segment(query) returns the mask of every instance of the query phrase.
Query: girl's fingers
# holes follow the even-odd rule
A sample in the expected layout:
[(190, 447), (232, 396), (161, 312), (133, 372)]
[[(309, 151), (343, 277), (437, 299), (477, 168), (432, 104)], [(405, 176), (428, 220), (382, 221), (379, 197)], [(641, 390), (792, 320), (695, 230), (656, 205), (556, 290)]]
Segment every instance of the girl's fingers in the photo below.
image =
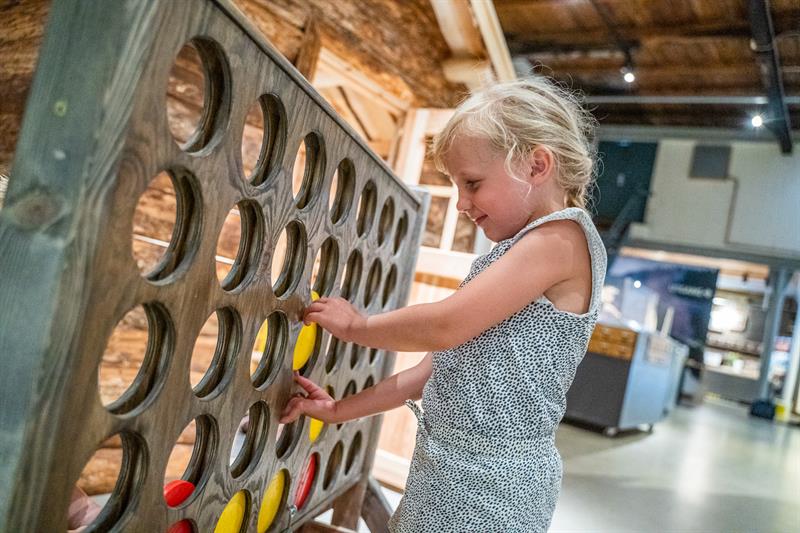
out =
[(323, 310), (325, 307), (326, 302), (320, 302), (320, 300), (317, 300), (305, 308), (306, 313), (311, 312), (317, 312)]
[(328, 400), (332, 399), (328, 393), (323, 389), (312, 381), (298, 374), (295, 374), (295, 380), (307, 393), (307, 398), (310, 400)]
[(303, 413), (303, 404), (304, 398), (295, 397), (291, 399), (284, 410), (280, 419), (280, 423), (287, 424), (293, 422)]
[(314, 312), (308, 313), (303, 317), (303, 321), (305, 325), (310, 325), (311, 323), (315, 323), (319, 325), (324, 328), (326, 326), (320, 325), (319, 317), (323, 316), (321, 312), (316, 311)]
[(287, 403), (282, 412), (281, 415), (282, 416), (288, 415), (290, 413), (294, 410), (297, 403), (298, 398), (296, 397), (292, 397)]
[(303, 311), (303, 321), (305, 325), (309, 325), (309, 323), (314, 321), (309, 318), (309, 314), (315, 313), (319, 313), (324, 309), (324, 305), (320, 304), (320, 300), (317, 300), (306, 307)]
[(316, 389), (316, 385), (309, 380), (298, 375), (294, 375), (294, 381), (304, 389), (306, 393), (310, 395), (314, 393)]
[(303, 313), (303, 321), (307, 326), (309, 322), (315, 322), (310, 316), (318, 316), (325, 310), (319, 308), (315, 309), (307, 308)]
[(307, 393), (312, 394), (322, 389), (312, 381), (306, 378), (298, 373), (294, 373), (294, 381), (300, 385)]

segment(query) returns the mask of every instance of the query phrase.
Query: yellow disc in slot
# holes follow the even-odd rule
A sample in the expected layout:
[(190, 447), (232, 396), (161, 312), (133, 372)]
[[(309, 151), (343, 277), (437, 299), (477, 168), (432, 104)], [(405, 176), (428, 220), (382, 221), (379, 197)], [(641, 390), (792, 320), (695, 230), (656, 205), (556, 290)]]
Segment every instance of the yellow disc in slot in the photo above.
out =
[(214, 529), (214, 533), (240, 533), (245, 517), (247, 506), (247, 497), (245, 491), (239, 491), (233, 496), (224, 509)]
[(309, 438), (311, 443), (315, 442), (321, 433), (324, 427), (324, 422), (317, 419), (311, 418), (309, 426)]
[(265, 320), (259, 330), (257, 334), (256, 340), (254, 346), (254, 351), (260, 355), (266, 349), (266, 345), (268, 336), (268, 322), (269, 321)]
[(273, 476), (264, 494), (259, 512), (257, 526), (258, 533), (262, 533), (266, 532), (273, 522), (280, 508), (286, 484), (286, 472), (282, 470)]
[[(304, 367), (310, 358), (313, 352), (316, 341), (318, 328), (317, 323), (302, 327), (295, 346), (293, 357), (293, 370), (297, 371)], [(312, 301), (319, 299), (319, 295), (312, 289), (311, 294)]]

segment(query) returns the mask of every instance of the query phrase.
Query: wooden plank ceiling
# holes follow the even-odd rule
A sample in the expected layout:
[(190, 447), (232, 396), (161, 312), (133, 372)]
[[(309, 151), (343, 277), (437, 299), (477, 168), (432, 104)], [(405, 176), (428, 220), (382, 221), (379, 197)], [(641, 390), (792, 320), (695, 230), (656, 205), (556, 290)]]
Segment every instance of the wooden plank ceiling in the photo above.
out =
[[(679, 99), (670, 102), (646, 103), (628, 96), (695, 97), (767, 96), (767, 89), (751, 46), (753, 35), (746, 0), (493, 0), (518, 71), (530, 69), (548, 74), (585, 93), (601, 124), (718, 127), (741, 129), (748, 126), (751, 116), (769, 111), (766, 103), (714, 103), (713, 99), (691, 105)], [(769, 3), (783, 82), (792, 128), (800, 128), (800, 22), (800, 2), (796, 0), (774, 0)], [(627, 65), (626, 49), (637, 79), (630, 85), (623, 80), (621, 69)], [(624, 97), (612, 103), (602, 95)]]

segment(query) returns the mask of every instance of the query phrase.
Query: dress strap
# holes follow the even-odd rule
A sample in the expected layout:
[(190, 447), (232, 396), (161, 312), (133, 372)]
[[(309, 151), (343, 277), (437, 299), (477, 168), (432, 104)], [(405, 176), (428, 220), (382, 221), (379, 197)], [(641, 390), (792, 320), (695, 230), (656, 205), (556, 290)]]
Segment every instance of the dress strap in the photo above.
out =
[(411, 400), (405, 400), (405, 405), (411, 409), (420, 424), (423, 422), (423, 413), (421, 409), (417, 403)]
[(565, 219), (574, 220), (581, 224), (581, 215), (588, 215), (582, 208), (569, 207), (558, 211), (556, 211), (532, 221), (520, 230), (514, 236), (510, 238), (513, 244), (515, 243), (531, 230), (541, 225), (554, 220), (563, 220)]
[(601, 294), (607, 266), (607, 258), (604, 244), (595, 227), (589, 214), (583, 208), (572, 207), (551, 213), (532, 222), (520, 230), (511, 240), (511, 246), (531, 230), (545, 223), (556, 220), (573, 220), (581, 226), (585, 235), (590, 255), (592, 278), (592, 293), (588, 315), (598, 310), (601, 305)]

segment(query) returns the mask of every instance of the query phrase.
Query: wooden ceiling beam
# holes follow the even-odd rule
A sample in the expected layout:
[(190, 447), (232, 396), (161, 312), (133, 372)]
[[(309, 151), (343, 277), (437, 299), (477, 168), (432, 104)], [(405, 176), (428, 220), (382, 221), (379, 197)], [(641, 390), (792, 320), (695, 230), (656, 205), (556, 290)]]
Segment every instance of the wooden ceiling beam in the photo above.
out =
[(639, 125), (670, 126), (684, 126), (688, 124), (696, 127), (742, 129), (746, 127), (750, 118), (746, 115), (736, 115), (700, 114), (695, 112), (669, 113), (655, 113), (647, 110), (637, 114), (629, 113), (594, 112), (594, 114), (601, 126), (638, 124)]
[[(639, 41), (639, 58), (644, 54), (656, 53), (663, 47), (668, 46), (672, 50), (678, 48), (685, 49), (685, 53), (691, 53), (696, 51), (698, 47), (711, 47), (716, 48), (722, 46), (732, 49), (741, 50), (743, 54), (749, 54), (749, 36), (697, 36), (693, 37), (664, 35), (660, 36), (643, 37)], [(528, 54), (527, 57), (547, 64), (556, 62), (581, 63), (593, 63), (605, 61), (624, 61), (625, 57), (623, 52), (615, 45), (609, 44), (605, 46), (596, 46), (592, 45), (580, 46), (568, 45), (564, 47), (556, 47), (546, 50), (541, 50)], [(516, 57), (525, 57), (524, 53)], [(637, 61), (637, 65), (642, 63)]]
[(517, 78), (508, 47), (506, 38), (503, 33), (499, 17), (491, 0), (470, 0), (470, 4), (496, 75), (499, 81), (511, 81)]
[[(687, 76), (703, 78), (738, 76), (752, 74), (758, 71), (751, 61), (731, 64), (708, 64), (696, 65), (674, 64), (670, 65), (658, 64), (644, 64), (636, 63), (635, 68), (637, 78), (648, 76)], [(542, 65), (557, 74), (564, 73), (573, 76), (584, 76), (588, 77), (607, 74), (619, 76), (619, 69), (625, 64), (621, 62), (603, 64), (574, 66), (567, 62), (561, 63), (550, 63)]]
[[(585, 50), (592, 48), (609, 48), (610, 32), (604, 28), (576, 31), (568, 31), (548, 33), (527, 33), (523, 35), (507, 34), (508, 45), (513, 56), (540, 51), (556, 50), (560, 51)], [(649, 26), (620, 26), (615, 29), (621, 40), (635, 46), (645, 39), (656, 37), (682, 38), (701, 37), (750, 37), (750, 28), (746, 21), (733, 21), (726, 20), (702, 23)]]
[(485, 51), (481, 35), (476, 25), (468, 0), (432, 0), (431, 5), (442, 33), (454, 57), (470, 57), (479, 58), (485, 56)]
[(431, 5), (434, 11), (440, 30), (452, 53), (451, 57), (442, 62), (443, 73), (450, 82), (463, 84), (471, 89), (479, 87), (495, 77), (490, 60), (484, 59), (487, 55), (482, 36), (478, 28), (468, 0), (432, 0)]

